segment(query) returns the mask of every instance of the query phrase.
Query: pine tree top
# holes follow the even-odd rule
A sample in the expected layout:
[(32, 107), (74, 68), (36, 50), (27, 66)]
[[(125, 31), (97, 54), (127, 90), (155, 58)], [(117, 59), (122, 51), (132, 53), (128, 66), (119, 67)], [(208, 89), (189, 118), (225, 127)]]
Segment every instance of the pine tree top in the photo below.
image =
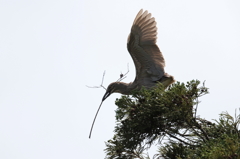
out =
[[(106, 143), (107, 148), (105, 150), (107, 155), (106, 158), (115, 159), (150, 158), (146, 155), (144, 155), (144, 150), (148, 149), (154, 142), (160, 144), (159, 153), (154, 156), (154, 158), (183, 158), (208, 158), (212, 156), (216, 157), (218, 155), (221, 157), (240, 157), (240, 133), (238, 129), (240, 122), (240, 116), (235, 116), (236, 120), (227, 113), (220, 114), (220, 119), (214, 123), (196, 116), (197, 109), (200, 97), (208, 93), (208, 88), (204, 87), (204, 83), (200, 86), (200, 81), (194, 80), (186, 84), (178, 82), (165, 89), (160, 82), (155, 89), (147, 90), (143, 88), (139, 91), (135, 91), (132, 95), (123, 96), (119, 99), (117, 99), (115, 103), (118, 107), (116, 111), (116, 120), (117, 124), (114, 131), (115, 133), (114, 137)], [(232, 148), (230, 149), (225, 149), (226, 144)], [(168, 142), (162, 143), (163, 139)]]

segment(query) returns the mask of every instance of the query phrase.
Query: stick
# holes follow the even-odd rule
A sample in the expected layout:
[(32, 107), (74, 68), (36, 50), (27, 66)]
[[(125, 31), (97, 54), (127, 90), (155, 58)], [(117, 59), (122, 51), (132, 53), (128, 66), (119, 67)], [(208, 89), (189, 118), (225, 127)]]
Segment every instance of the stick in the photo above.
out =
[(104, 78), (105, 74), (105, 71), (104, 71), (102, 79), (102, 82), (100, 86), (89, 86), (85, 85), (89, 88), (101, 88), (101, 87), (105, 89), (106, 91), (106, 89), (103, 85)]
[(120, 78), (116, 81), (119, 82), (126, 78), (126, 76), (129, 72), (129, 64), (127, 65), (128, 71), (124, 74), (121, 73), (120, 76)]
[(98, 113), (100, 109), (103, 102), (104, 101), (102, 101), (97, 111), (92, 124), (89, 136), (89, 140), (91, 137), (91, 135), (94, 124)]

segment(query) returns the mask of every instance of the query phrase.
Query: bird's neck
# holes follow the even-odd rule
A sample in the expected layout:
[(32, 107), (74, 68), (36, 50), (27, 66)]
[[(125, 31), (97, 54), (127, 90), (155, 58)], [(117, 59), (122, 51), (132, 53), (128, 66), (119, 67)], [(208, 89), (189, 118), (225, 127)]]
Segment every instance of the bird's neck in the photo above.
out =
[(125, 95), (129, 95), (131, 92), (132, 91), (131, 86), (132, 83), (130, 83), (118, 82), (118, 90), (117, 88), (118, 91), (117, 92)]

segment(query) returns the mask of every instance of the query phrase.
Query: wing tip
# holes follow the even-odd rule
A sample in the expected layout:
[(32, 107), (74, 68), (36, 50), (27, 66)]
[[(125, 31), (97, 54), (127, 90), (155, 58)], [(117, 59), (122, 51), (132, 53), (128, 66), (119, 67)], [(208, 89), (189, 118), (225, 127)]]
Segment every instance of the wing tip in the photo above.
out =
[[(156, 24), (157, 24), (154, 17), (151, 16), (153, 15), (146, 10), (140, 9), (140, 10), (137, 14), (134, 20), (131, 31), (132, 33), (140, 36), (140, 43), (143, 44), (156, 44), (157, 40), (157, 29)], [(129, 42), (129, 37), (128, 40)]]

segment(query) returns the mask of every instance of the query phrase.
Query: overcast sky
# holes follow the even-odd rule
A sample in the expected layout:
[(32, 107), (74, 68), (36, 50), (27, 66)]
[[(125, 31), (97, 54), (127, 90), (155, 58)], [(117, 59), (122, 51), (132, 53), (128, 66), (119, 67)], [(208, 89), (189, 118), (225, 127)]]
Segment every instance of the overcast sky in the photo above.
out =
[(120, 97), (120, 94), (113, 94), (104, 102), (95, 124), (91, 139), (88, 138), (90, 128), (96, 111), (105, 92), (103, 88), (95, 89), (88, 89), (85, 85), (96, 86), (100, 84), (104, 70), (106, 70), (104, 84), (105, 88), (110, 83), (116, 81), (121, 73), (126, 73), (128, 62), (130, 71), (124, 82), (132, 82), (135, 77), (135, 68), (126, 46), (127, 39), (131, 26), (136, 15), (141, 8), (149, 11), (157, 21), (158, 33), (158, 45), (166, 60), (166, 72), (174, 76), (177, 81), (184, 82), (194, 79), (205, 81), (206, 87), (210, 88), (210, 94), (200, 98), (201, 103), (198, 108), (198, 115), (208, 120), (216, 119), (222, 111), (227, 111), (233, 115), (235, 111), (240, 105), (240, 61), (240, 2), (236, 0), (227, 1), (217, 0), (204, 0), (200, 1), (184, 0), (180, 1), (174, 0), (170, 1), (164, 0), (117, 0), (103, 0), (99, 1), (83, 0), (54, 1), (50, 0), (32, 1), (0, 0), (0, 159), (99, 159), (104, 158), (105, 141), (112, 139), (115, 122), (115, 99)]

